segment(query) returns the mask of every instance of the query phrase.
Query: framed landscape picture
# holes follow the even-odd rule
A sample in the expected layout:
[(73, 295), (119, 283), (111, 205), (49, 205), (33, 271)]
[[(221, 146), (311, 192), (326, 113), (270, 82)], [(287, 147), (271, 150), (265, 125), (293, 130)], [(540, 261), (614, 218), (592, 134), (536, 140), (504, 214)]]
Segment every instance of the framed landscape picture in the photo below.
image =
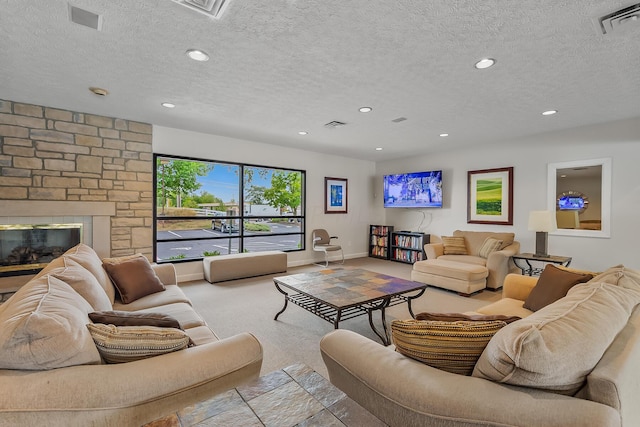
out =
[(347, 179), (337, 178), (325, 177), (325, 213), (347, 213)]
[(513, 167), (506, 168), (502, 168), (468, 171), (468, 202), (467, 223), (513, 225)]

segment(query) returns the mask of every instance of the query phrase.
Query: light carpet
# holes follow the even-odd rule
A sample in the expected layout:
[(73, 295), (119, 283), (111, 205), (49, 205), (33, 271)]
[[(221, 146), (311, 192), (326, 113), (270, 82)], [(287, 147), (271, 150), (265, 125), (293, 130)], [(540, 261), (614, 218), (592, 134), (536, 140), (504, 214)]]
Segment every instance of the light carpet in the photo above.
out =
[[(320, 339), (333, 329), (333, 325), (293, 304), (289, 304), (285, 312), (275, 322), (274, 317), (284, 306), (284, 297), (274, 286), (272, 277), (322, 270), (317, 264), (290, 268), (284, 273), (210, 284), (204, 280), (183, 283), (179, 285), (191, 300), (195, 309), (221, 339), (246, 331), (253, 333), (263, 345), (264, 351), (262, 375), (298, 362), (304, 363), (328, 379), (327, 371), (320, 354), (319, 345)], [(500, 299), (501, 292), (485, 291), (467, 298), (445, 290), (429, 287), (424, 295), (412, 302), (414, 314), (422, 312), (462, 312), (471, 311)], [(409, 280), (412, 265), (372, 258), (358, 258), (345, 261), (344, 268), (360, 268)], [(372, 332), (366, 315), (339, 323), (340, 328), (354, 331), (379, 343), (379, 338)], [(387, 323), (394, 319), (406, 319), (411, 318), (405, 303), (387, 309)], [(378, 311), (374, 316), (375, 325), (381, 329), (380, 315)], [(329, 268), (344, 267), (339, 264), (331, 263)]]

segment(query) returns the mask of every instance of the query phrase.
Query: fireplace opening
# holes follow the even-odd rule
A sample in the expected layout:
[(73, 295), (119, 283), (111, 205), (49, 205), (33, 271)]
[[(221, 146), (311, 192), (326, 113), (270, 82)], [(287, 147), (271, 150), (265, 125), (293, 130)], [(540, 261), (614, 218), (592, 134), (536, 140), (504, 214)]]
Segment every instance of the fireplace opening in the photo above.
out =
[(0, 225), (0, 277), (34, 274), (44, 268), (50, 261), (59, 256), (82, 241), (82, 223), (72, 223), (68, 224), (24, 224)]

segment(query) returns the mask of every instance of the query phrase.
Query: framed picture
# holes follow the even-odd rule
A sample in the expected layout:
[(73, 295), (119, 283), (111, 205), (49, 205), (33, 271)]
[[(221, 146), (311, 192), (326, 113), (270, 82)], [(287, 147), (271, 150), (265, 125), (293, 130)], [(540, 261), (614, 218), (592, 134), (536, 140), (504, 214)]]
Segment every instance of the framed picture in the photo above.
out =
[(348, 198), (347, 191), (347, 179), (327, 177), (325, 177), (325, 213), (347, 213), (347, 202)]
[(502, 168), (468, 171), (468, 200), (467, 223), (513, 225), (513, 167)]

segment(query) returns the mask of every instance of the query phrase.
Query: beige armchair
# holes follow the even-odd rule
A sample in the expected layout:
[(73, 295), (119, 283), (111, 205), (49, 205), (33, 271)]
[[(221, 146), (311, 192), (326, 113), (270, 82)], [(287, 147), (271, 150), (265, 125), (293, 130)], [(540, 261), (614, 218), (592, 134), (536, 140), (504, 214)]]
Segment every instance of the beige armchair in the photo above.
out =
[[(486, 288), (495, 290), (500, 289), (503, 285), (504, 279), (507, 274), (520, 272), (511, 259), (512, 256), (520, 252), (520, 243), (514, 240), (514, 233), (483, 232), (457, 230), (453, 232), (453, 236), (458, 237), (464, 237), (467, 251), (467, 255), (444, 255), (444, 246), (438, 236), (431, 235), (431, 240), (433, 243), (426, 244), (424, 247), (427, 259), (439, 259), (486, 266), (488, 273), (486, 281)], [(493, 252), (485, 259), (478, 255), (479, 250), (488, 236), (503, 241), (501, 249)]]
[(330, 236), (325, 229), (314, 229), (312, 232), (312, 247), (313, 251), (324, 252), (324, 265), (317, 263), (316, 264), (327, 268), (329, 261), (328, 252), (340, 251), (341, 257), (341, 263), (344, 264), (344, 254), (341, 245), (331, 243), (331, 239), (337, 239), (337, 236)]

